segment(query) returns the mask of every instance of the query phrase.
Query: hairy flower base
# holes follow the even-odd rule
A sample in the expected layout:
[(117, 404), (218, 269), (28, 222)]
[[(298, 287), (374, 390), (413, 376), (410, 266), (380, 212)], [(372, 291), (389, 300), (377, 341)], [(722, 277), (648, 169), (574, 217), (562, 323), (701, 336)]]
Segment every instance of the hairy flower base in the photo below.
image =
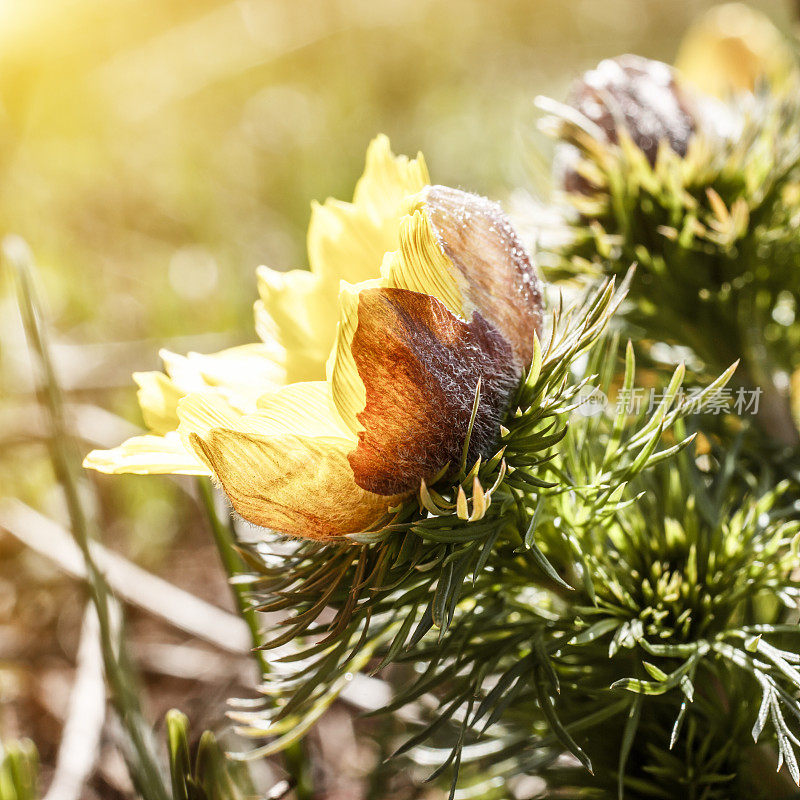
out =
[[(467, 435), (471, 433), (466, 461), (472, 463), (480, 456), (489, 456), (495, 446), (511, 392), (516, 389), (520, 377), (508, 342), (476, 312), (471, 323), (461, 322), (433, 297), (397, 289), (365, 291), (359, 297), (359, 324), (351, 344), (352, 354), (366, 391), (366, 406), (356, 417), (364, 429), (358, 435), (358, 445), (349, 458), (357, 484), (373, 492), (388, 495), (418, 490), (421, 481), (436, 474), (446, 464), (459, 461)], [(479, 401), (470, 431), (472, 399), (480, 384)], [(396, 435), (387, 435), (386, 426), (396, 426)], [(371, 345), (380, 340), (379, 348)]]

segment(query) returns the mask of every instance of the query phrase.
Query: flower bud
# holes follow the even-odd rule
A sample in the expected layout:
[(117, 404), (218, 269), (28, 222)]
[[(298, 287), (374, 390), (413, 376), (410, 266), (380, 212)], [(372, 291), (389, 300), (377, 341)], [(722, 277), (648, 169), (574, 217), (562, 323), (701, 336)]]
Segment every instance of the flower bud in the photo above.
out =
[[(676, 82), (674, 70), (666, 64), (633, 55), (625, 55), (605, 60), (595, 68), (585, 73), (573, 88), (567, 103), (597, 127), (607, 143), (617, 144), (623, 128), (643, 153), (651, 165), (655, 164), (660, 142), (665, 141), (673, 151), (682, 156), (686, 154), (689, 142), (697, 127), (697, 112), (692, 98)], [(561, 181), (568, 192), (591, 193), (593, 186), (575, 169), (580, 156), (576, 148), (571, 146), (559, 154)]]

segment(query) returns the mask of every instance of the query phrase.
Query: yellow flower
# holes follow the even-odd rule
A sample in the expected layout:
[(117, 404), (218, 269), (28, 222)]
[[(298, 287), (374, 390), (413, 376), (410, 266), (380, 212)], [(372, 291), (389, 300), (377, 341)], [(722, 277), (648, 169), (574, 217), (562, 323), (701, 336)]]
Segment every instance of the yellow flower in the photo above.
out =
[(168, 376), (152, 373), (138, 376), (143, 413), (154, 435), (133, 438), (114, 450), (89, 453), (85, 465), (106, 472), (210, 474), (218, 480), (238, 514), (251, 522), (294, 536), (324, 539), (374, 528), (397, 503), (417, 491), (421, 483), (460, 459), (479, 382), (480, 401), (467, 456), (492, 455), (508, 400), (532, 358), (534, 334), (540, 332), (542, 311), (541, 288), (522, 244), (498, 206), (479, 196), (430, 184), (422, 157), (412, 160), (392, 155), (387, 138), (379, 136), (369, 147), (365, 172), (357, 186), (353, 203), (330, 200), (313, 208), (308, 243), (311, 270), (280, 273), (264, 268), (259, 271), (260, 300), (256, 304), (257, 329), (265, 343), (181, 361), (166, 360)]
[(796, 59), (786, 39), (766, 16), (742, 3), (728, 3), (713, 8), (692, 26), (682, 42), (675, 65), (686, 79), (702, 91), (725, 99), (736, 91), (753, 91), (759, 80), (766, 79), (774, 86), (787, 78), (795, 70)]

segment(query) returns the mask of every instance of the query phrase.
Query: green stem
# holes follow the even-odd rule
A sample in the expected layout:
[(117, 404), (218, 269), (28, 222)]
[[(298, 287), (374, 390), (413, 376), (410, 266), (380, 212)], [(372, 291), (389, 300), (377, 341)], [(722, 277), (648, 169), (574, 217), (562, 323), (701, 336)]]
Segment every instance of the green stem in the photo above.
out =
[(244, 563), (235, 548), (235, 537), (231, 525), (226, 524), (220, 519), (215, 506), (212, 485), (208, 479), (198, 479), (197, 484), (201, 500), (209, 520), (213, 536), (222, 565), (226, 573), (234, 602), (239, 613), (248, 626), (253, 647), (253, 654), (262, 676), (269, 671), (269, 665), (263, 650), (258, 649), (262, 643), (260, 628), (256, 612), (248, 600), (247, 591), (243, 584), (229, 580), (244, 570)]
[(291, 777), (294, 788), (294, 794), (297, 800), (313, 800), (315, 796), (313, 782), (311, 766), (303, 740), (301, 739), (288, 746), (283, 753), (287, 771)]
[(111, 701), (127, 733), (131, 747), (126, 756), (131, 776), (141, 796), (147, 800), (168, 800), (169, 795), (155, 752), (150, 730), (143, 717), (136, 688), (137, 682), (122, 639), (121, 622), (117, 625), (115, 603), (102, 573), (96, 565), (91, 550), (91, 541), (95, 536), (80, 501), (77, 450), (68, 431), (63, 394), (53, 365), (33, 278), (33, 262), (27, 245), (18, 237), (7, 237), (3, 244), (3, 256), (16, 278), (21, 316), (31, 351), (35, 354), (41, 377), (38, 393), (40, 403), (48, 410), (51, 433), (49, 448), (54, 470), (65, 495), (73, 536), (83, 555), (87, 575), (86, 582), (90, 598), (97, 612), (106, 678), (111, 691)]
[(788, 392), (782, 391), (775, 385), (774, 371), (763, 336), (763, 325), (756, 322), (761, 320), (752, 297), (743, 302), (744, 308), (742, 315), (743, 341), (742, 352), (746, 374), (752, 384), (762, 392), (756, 418), (764, 432), (781, 445), (795, 449), (800, 445), (800, 435), (794, 421)]
[[(220, 518), (215, 506), (212, 484), (206, 479), (199, 479), (197, 483), (201, 501), (208, 517), (221, 562), (226, 574), (236, 608), (248, 626), (253, 647), (253, 654), (261, 675), (269, 673), (269, 663), (263, 650), (258, 649), (263, 642), (257, 614), (249, 601), (245, 585), (229, 580), (243, 572), (245, 566), (235, 547), (236, 538), (232, 520), (226, 524)], [(302, 739), (287, 747), (284, 751), (285, 764), (294, 784), (294, 792), (297, 800), (313, 800), (314, 792), (310, 763)]]

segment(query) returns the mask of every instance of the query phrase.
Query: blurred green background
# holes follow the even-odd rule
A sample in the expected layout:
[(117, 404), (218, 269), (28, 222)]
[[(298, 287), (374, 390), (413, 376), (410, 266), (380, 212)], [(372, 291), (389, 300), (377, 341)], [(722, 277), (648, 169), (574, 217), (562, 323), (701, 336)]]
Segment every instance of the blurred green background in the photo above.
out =
[[(388, 133), (397, 152), (424, 151), (434, 180), (503, 198), (515, 187), (527, 187), (538, 161), (531, 141), (537, 116), (531, 100), (540, 92), (562, 98), (573, 77), (602, 58), (630, 51), (671, 62), (687, 26), (714, 3), (695, 0), (459, 0), (234, 0), (0, 0), (0, 233), (16, 232), (28, 240), (40, 263), (51, 321), (58, 332), (62, 380), (77, 397), (120, 412), (140, 424), (129, 377), (131, 370), (158, 368), (158, 346), (209, 351), (252, 339), (256, 265), (289, 268), (306, 266), (305, 237), (310, 201), (331, 195), (348, 199), (362, 167), (366, 144), (378, 131)], [(16, 400), (11, 414), (0, 418), (17, 439), (31, 385), (6, 281), (0, 284), (0, 393)], [(20, 449), (0, 460), (0, 477), (13, 495), (41, 477), (35, 463), (20, 475)], [(792, 25), (794, 8), (788, 0), (754, 2), (782, 28)]]
[[(304, 242), (311, 198), (349, 197), (362, 165), (365, 145), (376, 132), (385, 131), (400, 152), (425, 151), (434, 179), (498, 196), (526, 181), (523, 134), (533, 121), (532, 97), (541, 91), (561, 96), (571, 77), (604, 57), (632, 51), (671, 62), (686, 25), (712, 3), (683, 0), (459, 0), (455, 2), (371, 0), (1, 0), (0, 7), (0, 214), (3, 229), (26, 236), (46, 269), (48, 298), (58, 330), (84, 343), (222, 332), (249, 338), (255, 266), (294, 267), (306, 265)], [(757, 2), (784, 28), (790, 16), (787, 2)]]
[[(224, 0), (0, 0), (0, 233), (20, 233), (37, 256), (60, 375), (72, 404), (82, 448), (116, 445), (127, 433), (123, 419), (140, 426), (130, 371), (157, 368), (157, 349), (209, 351), (254, 339), (255, 266), (304, 267), (309, 201), (332, 195), (349, 200), (369, 141), (378, 131), (388, 133), (397, 152), (424, 151), (433, 179), (505, 199), (513, 189), (535, 187), (536, 151), (534, 96), (543, 92), (562, 99), (572, 78), (604, 58), (629, 51), (671, 62), (687, 26), (714, 3), (685, 0)], [(42, 670), (70, 666), (82, 605), (78, 589), (0, 530), (0, 737), (34, 735), (47, 763), (57, 744), (58, 728), (39, 715)], [(220, 605), (228, 602), (207, 537), (191, 497), (171, 479), (128, 477), (109, 479), (95, 475), (97, 513), (107, 544)], [(63, 522), (63, 511), (43, 446), (43, 430), (10, 280), (0, 281), (0, 494), (20, 498)], [(784, 30), (794, 25), (798, 9), (788, 0), (751, 2)], [(187, 685), (180, 696), (197, 699), (198, 687)]]

